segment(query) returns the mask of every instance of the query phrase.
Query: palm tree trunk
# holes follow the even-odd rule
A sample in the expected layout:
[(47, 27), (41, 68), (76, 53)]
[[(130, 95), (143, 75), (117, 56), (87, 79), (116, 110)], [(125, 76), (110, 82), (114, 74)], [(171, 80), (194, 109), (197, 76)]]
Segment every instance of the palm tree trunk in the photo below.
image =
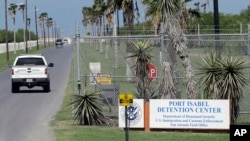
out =
[[(134, 16), (132, 15), (134, 15), (133, 11), (134, 12), (133, 0), (130, 1), (132, 2), (128, 3), (127, 9), (125, 10), (126, 16), (126, 21), (128, 36), (131, 36), (133, 32), (134, 28), (133, 26), (134, 20)], [(127, 81), (129, 82), (133, 82), (134, 80), (135, 72), (132, 68), (133, 65), (134, 67), (135, 61), (133, 58), (129, 57), (126, 60), (126, 73)], [(127, 50), (127, 56), (133, 56), (135, 51), (134, 50), (134, 46), (131, 40), (132, 39), (128, 39), (127, 43), (127, 47), (126, 52)]]
[(185, 70), (186, 88), (187, 97), (190, 99), (195, 99), (198, 97), (197, 94), (196, 82), (194, 74), (189, 57), (188, 50), (186, 44), (186, 38), (184, 35), (178, 20), (173, 16), (166, 15), (166, 17), (165, 28), (170, 39), (173, 43), (173, 46), (177, 54), (181, 60), (182, 62), (182, 64)]
[(179, 82), (178, 78), (179, 76), (177, 64), (177, 56), (175, 52), (175, 48), (173, 48), (174, 44), (171, 40), (170, 42), (166, 43), (165, 43), (167, 48), (167, 52), (169, 52), (168, 56), (169, 56), (168, 58), (169, 62), (171, 65), (172, 70), (171, 73), (173, 77), (174, 86), (174, 90), (175, 98), (181, 98), (181, 96), (179, 86)]
[(56, 41), (54, 39), (54, 35), (53, 31), (54, 29), (54, 25), (52, 25), (51, 32), (52, 42)]
[(175, 91), (175, 87), (174, 78), (172, 74), (173, 74), (173, 69), (171, 67), (170, 62), (169, 64), (166, 60), (164, 63), (163, 61), (162, 67), (162, 71), (160, 79), (159, 92), (159, 98), (162, 99), (174, 99), (176, 98)]
[(49, 41), (50, 36), (49, 31), (49, 26), (47, 26), (48, 37), (48, 41), (47, 41), (49, 46), (50, 43), (50, 39)]
[(44, 43), (44, 47), (46, 47), (46, 41), (45, 43), (46, 36), (45, 35), (45, 31), (44, 20), (43, 23), (43, 33)]

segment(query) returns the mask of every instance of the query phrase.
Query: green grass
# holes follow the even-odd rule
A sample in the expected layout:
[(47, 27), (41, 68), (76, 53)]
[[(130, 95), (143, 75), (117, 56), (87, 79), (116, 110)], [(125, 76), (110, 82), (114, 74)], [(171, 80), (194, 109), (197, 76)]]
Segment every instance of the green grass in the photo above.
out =
[[(125, 139), (125, 131), (122, 129), (106, 127), (100, 127), (90, 126), (92, 127), (84, 126), (70, 126), (69, 128), (65, 129), (66, 128), (59, 130), (61, 131), (57, 131), (58, 136), (57, 137), (57, 141), (124, 141)], [(228, 141), (229, 139), (229, 135), (227, 134), (213, 134), (201, 133), (179, 132), (157, 132), (153, 131), (149, 132), (141, 131), (131, 131), (131, 129), (128, 133), (129, 139), (129, 141), (212, 141), (210, 140), (217, 141)]]
[[(72, 108), (70, 104), (72, 100), (72, 95), (77, 93), (76, 86), (71, 84), (76, 82), (76, 69), (74, 68), (71, 73), (65, 98), (61, 110), (56, 114), (55, 119), (52, 123), (52, 127), (54, 130), (56, 137), (56, 141), (121, 141), (125, 140), (125, 130), (116, 126), (112, 127), (84, 126), (80, 126), (76, 124), (72, 118), (72, 114), (71, 110)], [(129, 130), (129, 140), (132, 141), (212, 141), (229, 141), (229, 133), (218, 132), (206, 133), (202, 133), (186, 131), (149, 131), (151, 132), (141, 131)], [(125, 48), (120, 48), (119, 55), (119, 68), (115, 70), (112, 66), (113, 64), (113, 56), (111, 55), (109, 59), (105, 59), (104, 55), (95, 50), (95, 46), (93, 45), (84, 44), (82, 47), (81, 68), (81, 72), (83, 76), (84, 88), (89, 91), (95, 91), (95, 86), (89, 84), (89, 78), (83, 75), (90, 75), (89, 68), (89, 62), (101, 62), (101, 69), (103, 73), (108, 73), (112, 74), (116, 73), (116, 75), (124, 76), (125, 72), (125, 66), (124, 62)], [(120, 88), (120, 92), (133, 93), (135, 90), (135, 84), (126, 82), (124, 78), (116, 78), (116, 82), (119, 82)], [(112, 114), (117, 114), (117, 105), (113, 110)], [(154, 57), (154, 61), (157, 66), (157, 57)], [(155, 80), (153, 85), (157, 85), (157, 80)], [(76, 64), (76, 58), (72, 64)], [(110, 53), (112, 54), (112, 48)], [(72, 74), (74, 75), (72, 79)]]
[[(56, 114), (55, 119), (51, 124), (56, 136), (56, 141), (121, 141), (125, 140), (125, 132), (123, 128), (113, 127), (109, 127), (87, 126), (80, 126), (76, 124), (72, 118), (71, 108), (70, 103), (72, 99), (72, 89), (71, 85), (72, 81), (70, 81), (67, 89), (65, 98), (63, 104), (62, 109)], [(210, 140), (217, 141), (229, 141), (229, 134), (220, 132), (214, 133), (201, 133), (189, 132), (159, 131), (149, 131), (151, 132), (141, 131), (129, 130), (128, 134), (129, 136), (129, 141), (212, 141)]]

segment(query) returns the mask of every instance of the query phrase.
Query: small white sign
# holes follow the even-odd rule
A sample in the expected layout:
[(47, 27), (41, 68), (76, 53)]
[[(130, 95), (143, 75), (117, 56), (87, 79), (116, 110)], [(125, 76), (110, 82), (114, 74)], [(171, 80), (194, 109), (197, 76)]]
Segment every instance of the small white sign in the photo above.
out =
[[(133, 106), (127, 106), (128, 122), (128, 127), (131, 128), (144, 128), (144, 106), (143, 99), (133, 99)], [(125, 128), (125, 106), (119, 106), (119, 127), (121, 128)]]
[(90, 62), (89, 65), (91, 73), (96, 73), (96, 74), (101, 72), (101, 63), (99, 62)]
[(150, 128), (165, 128), (172, 129), (170, 128), (179, 129), (229, 129), (230, 125), (229, 100), (196, 100), (170, 99), (166, 100), (162, 99), (150, 99)]
[(97, 74), (101, 72), (101, 63), (99, 62), (91, 62), (89, 63), (90, 73), (90, 78), (89, 76), (90, 80), (90, 84), (92, 85), (95, 85), (96, 83), (96, 78)]

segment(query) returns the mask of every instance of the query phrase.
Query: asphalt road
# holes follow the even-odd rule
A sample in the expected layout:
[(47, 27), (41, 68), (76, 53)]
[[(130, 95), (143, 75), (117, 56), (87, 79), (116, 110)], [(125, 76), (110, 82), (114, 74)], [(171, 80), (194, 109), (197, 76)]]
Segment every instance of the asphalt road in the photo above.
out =
[(69, 77), (70, 67), (72, 56), (73, 51), (72, 47), (67, 46), (62, 48), (50, 48), (44, 51), (43, 53), (46, 58), (48, 62), (54, 63), (54, 67), (50, 69), (51, 77), (51, 92), (47, 93), (43, 92), (40, 87), (35, 87), (31, 89), (21, 88), (21, 91), (19, 93), (11, 94), (11, 89), (10, 68), (0, 73), (0, 141), (51, 141), (55, 139), (49, 127), (49, 123), (53, 118), (53, 117), (60, 108), (62, 104)]

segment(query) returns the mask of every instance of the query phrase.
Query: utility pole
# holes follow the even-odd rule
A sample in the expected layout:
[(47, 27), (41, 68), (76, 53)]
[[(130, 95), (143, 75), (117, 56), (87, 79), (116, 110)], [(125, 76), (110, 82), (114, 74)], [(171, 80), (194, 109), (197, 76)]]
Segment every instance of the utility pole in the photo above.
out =
[(221, 48), (220, 43), (219, 39), (220, 41), (220, 37), (219, 33), (220, 34), (219, 19), (219, 11), (218, 4), (218, 0), (214, 0), (213, 3), (214, 1), (213, 5), (214, 3), (214, 25), (215, 41), (215, 49), (218, 57), (221, 58)]
[(37, 9), (35, 5), (35, 21), (36, 35), (36, 40), (37, 50), (39, 50), (38, 37), (38, 33), (37, 20)]
[(26, 36), (27, 34), (27, 8), (28, 10), (27, 6), (28, 8), (27, 1), (28, 0), (25, 0), (25, 50), (27, 55), (28, 53), (28, 45)]
[(9, 54), (8, 39), (8, 23), (7, 19), (8, 21), (7, 12), (7, 0), (5, 0), (5, 34), (6, 48), (6, 58), (8, 63), (9, 61)]

